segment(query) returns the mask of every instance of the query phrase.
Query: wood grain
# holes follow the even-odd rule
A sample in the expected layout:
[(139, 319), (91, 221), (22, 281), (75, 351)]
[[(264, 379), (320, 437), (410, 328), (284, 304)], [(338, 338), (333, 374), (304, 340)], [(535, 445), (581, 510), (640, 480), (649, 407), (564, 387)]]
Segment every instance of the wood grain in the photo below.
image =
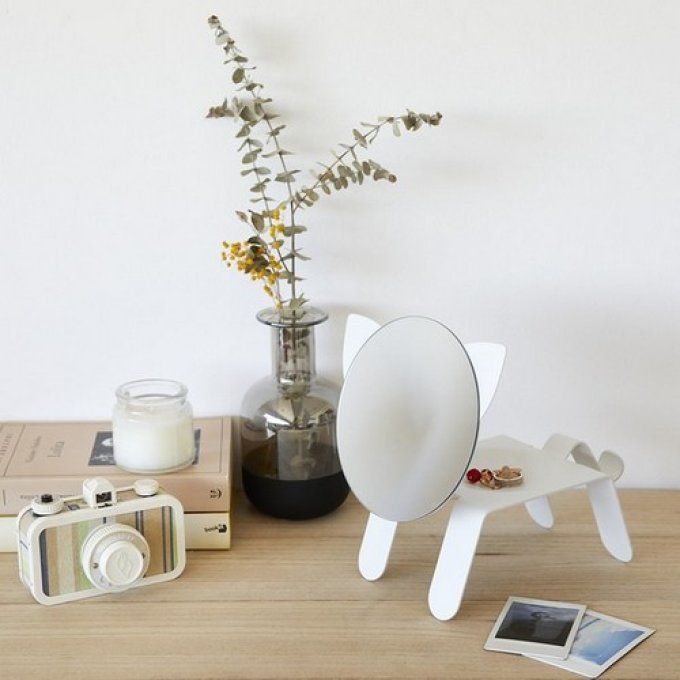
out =
[(680, 491), (621, 491), (635, 551), (633, 562), (624, 565), (612, 559), (601, 546), (584, 491), (567, 492), (554, 497), (556, 527), (549, 533), (535, 526), (520, 507), (491, 516), (485, 527), (461, 611), (454, 620), (443, 624), (429, 615), (426, 598), (447, 512), (400, 527), (389, 570), (381, 581), (368, 584), (357, 574), (356, 559), (366, 513), (353, 498), (332, 516), (305, 523), (282, 522), (257, 514), (238, 493), (235, 498), (233, 551), (229, 552), (190, 552), (185, 574), (175, 582), (50, 608), (37, 604), (18, 581), (15, 555), (0, 555), (0, 678), (140, 678), (467, 678), (567, 678), (568, 673), (521, 657), (487, 652), (481, 649), (493, 622), (508, 595), (582, 602), (594, 609), (658, 629), (657, 633), (608, 671), (608, 678), (680, 679)]

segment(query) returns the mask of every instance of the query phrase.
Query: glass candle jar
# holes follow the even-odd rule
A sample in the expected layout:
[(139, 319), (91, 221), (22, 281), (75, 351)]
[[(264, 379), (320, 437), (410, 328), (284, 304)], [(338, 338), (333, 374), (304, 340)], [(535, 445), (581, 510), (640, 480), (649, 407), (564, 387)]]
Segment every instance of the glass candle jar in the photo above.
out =
[(152, 474), (176, 471), (190, 465), (195, 457), (195, 444), (191, 406), (187, 399), (187, 388), (178, 382), (161, 379), (143, 379), (122, 384), (116, 391), (117, 401), (113, 411), (113, 433), (114, 459), (117, 466), (136, 474)]

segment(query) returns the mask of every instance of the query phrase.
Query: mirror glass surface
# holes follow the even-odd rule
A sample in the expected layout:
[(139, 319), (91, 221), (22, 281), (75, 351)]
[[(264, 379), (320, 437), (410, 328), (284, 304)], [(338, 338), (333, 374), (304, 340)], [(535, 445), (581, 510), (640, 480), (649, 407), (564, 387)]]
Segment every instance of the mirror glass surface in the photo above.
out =
[(445, 326), (436, 321), (421, 317), (406, 317), (388, 323), (370, 337), (355, 357), (348, 371), (339, 402), (337, 432), (340, 459), (348, 483), (362, 504), (373, 513), (385, 519), (400, 521), (414, 520), (433, 512), (448, 499), (458, 486), (471, 460), (477, 438), (479, 419), (479, 398), (475, 374), (466, 351), (456, 336)]

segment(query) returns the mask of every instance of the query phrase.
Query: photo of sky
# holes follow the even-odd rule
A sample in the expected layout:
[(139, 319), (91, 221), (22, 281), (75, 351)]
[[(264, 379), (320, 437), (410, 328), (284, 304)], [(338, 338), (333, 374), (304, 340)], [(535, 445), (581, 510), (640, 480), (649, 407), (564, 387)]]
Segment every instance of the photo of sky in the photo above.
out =
[(585, 614), (583, 618), (576, 638), (570, 654), (596, 664), (601, 665), (638, 637), (644, 634), (641, 630), (622, 626), (618, 624)]

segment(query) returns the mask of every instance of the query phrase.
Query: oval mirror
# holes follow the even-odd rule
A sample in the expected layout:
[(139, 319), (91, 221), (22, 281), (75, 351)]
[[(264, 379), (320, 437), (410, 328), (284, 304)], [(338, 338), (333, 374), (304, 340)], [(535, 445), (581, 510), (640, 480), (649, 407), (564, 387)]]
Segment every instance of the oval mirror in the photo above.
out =
[(396, 521), (414, 520), (433, 512), (447, 500), (458, 486), (471, 460), (477, 439), (479, 419), (479, 395), (474, 371), (463, 345), (447, 327), (431, 319), (420, 317), (406, 317), (388, 323), (373, 334), (356, 355), (347, 373), (338, 406), (337, 435), (341, 464), (350, 487), (363, 505), (373, 513), (385, 519)]

